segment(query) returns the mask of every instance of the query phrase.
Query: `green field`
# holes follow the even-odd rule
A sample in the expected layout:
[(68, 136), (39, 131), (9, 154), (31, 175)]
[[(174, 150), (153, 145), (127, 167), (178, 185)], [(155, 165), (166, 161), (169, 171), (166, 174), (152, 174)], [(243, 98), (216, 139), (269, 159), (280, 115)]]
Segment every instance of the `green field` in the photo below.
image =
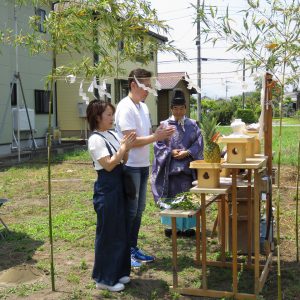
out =
[[(0, 227), (0, 232), (4, 235), (4, 239), (0, 238), (0, 272), (21, 265), (32, 266), (41, 276), (39, 281), (29, 284), (19, 284), (13, 287), (0, 287), (0, 299), (14, 300), (18, 299), (89, 300), (97, 299), (148, 300), (192, 300), (194, 297), (185, 297), (173, 292), (169, 288), (172, 283), (172, 253), (171, 240), (165, 237), (159, 214), (160, 210), (154, 203), (150, 187), (148, 185), (147, 206), (143, 218), (139, 241), (141, 247), (158, 258), (153, 264), (143, 265), (141, 269), (132, 271), (132, 281), (124, 291), (117, 294), (96, 290), (91, 275), (94, 258), (94, 239), (96, 219), (91, 200), (94, 180), (96, 175), (86, 150), (55, 157), (56, 162), (52, 164), (52, 206), (56, 292), (51, 294), (49, 255), (48, 228), (47, 162), (33, 162), (8, 168), (0, 172), (0, 193), (11, 200), (0, 210), (6, 214), (2, 216), (10, 229), (9, 233)], [(287, 299), (298, 299), (300, 282), (300, 266), (294, 261), (295, 245), (293, 222), (295, 218), (294, 205), (294, 193), (287, 189), (282, 191), (283, 204), (281, 218), (282, 244), (284, 248), (281, 259), (283, 265), (282, 270), (283, 290)], [(196, 288), (201, 286), (201, 269), (195, 266), (195, 238), (179, 237), (178, 244), (179, 285)], [(232, 280), (231, 269), (208, 267), (208, 280), (210, 288), (231, 290)], [(276, 298), (277, 287), (276, 278), (276, 259), (259, 299), (271, 300)], [(253, 275), (244, 269), (239, 274), (239, 290), (244, 293), (253, 291)], [(218, 236), (208, 238), (208, 259), (216, 259), (220, 254)], [(209, 234), (217, 214), (217, 205), (213, 205), (207, 208)], [(283, 166), (283, 173), (294, 179), (295, 172), (288, 166)], [(284, 185), (289, 186), (294, 185), (294, 181), (287, 182), (285, 178)], [(240, 257), (243, 263), (246, 257)]]
[[(282, 164), (296, 166), (297, 164), (297, 156), (300, 138), (300, 126), (282, 126), (282, 131), (281, 162)], [(274, 163), (276, 164), (278, 163), (279, 143), (280, 139), (279, 138), (279, 126), (273, 126), (272, 139), (272, 147), (275, 154), (274, 159)], [(220, 132), (225, 135), (231, 134), (231, 128), (228, 126), (220, 126)], [(263, 145), (262, 150), (263, 152)]]

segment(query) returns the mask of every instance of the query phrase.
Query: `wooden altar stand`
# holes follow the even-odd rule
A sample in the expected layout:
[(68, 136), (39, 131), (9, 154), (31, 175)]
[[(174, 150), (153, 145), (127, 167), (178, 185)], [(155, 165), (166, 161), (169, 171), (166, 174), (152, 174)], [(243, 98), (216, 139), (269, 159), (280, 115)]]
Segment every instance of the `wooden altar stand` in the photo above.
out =
[[(260, 182), (259, 171), (266, 166), (266, 157), (247, 158), (242, 164), (224, 162), (221, 167), (226, 169), (230, 169), (232, 174), (232, 185), (222, 185), (218, 188), (203, 188), (193, 187), (190, 191), (194, 193), (200, 194), (201, 202), (201, 208), (197, 211), (188, 211), (166, 210), (162, 211), (161, 215), (172, 217), (173, 280), (172, 291), (186, 295), (210, 297), (214, 298), (231, 297), (235, 299), (258, 299), (259, 294), (263, 287), (268, 274), (270, 265), (272, 260), (272, 253), (269, 246), (265, 246), (266, 258), (265, 263), (261, 265), (260, 261), (260, 191), (259, 186)], [(201, 288), (178, 287), (178, 282), (176, 221), (176, 217), (183, 217), (184, 212), (187, 217), (195, 215), (197, 220), (196, 231), (196, 263), (201, 266), (202, 273)], [(248, 193), (248, 214), (247, 218), (248, 222), (247, 239), (248, 246), (247, 261), (243, 268), (254, 269), (254, 289), (253, 293), (243, 293), (238, 291), (238, 270), (243, 265), (238, 262), (238, 255), (237, 222), (238, 218), (237, 205), (237, 174), (239, 169), (244, 169), (248, 170), (248, 185), (250, 193)], [(207, 204), (206, 197), (209, 193), (215, 195), (214, 200), (221, 199), (220, 208), (220, 230), (221, 237), (220, 241), (221, 251), (221, 257), (219, 261), (207, 261), (206, 210)], [(207, 278), (207, 266), (224, 267), (232, 268), (232, 290), (216, 290), (208, 288), (209, 284)], [(225, 197), (231, 191), (232, 197), (232, 238), (231, 261), (225, 260), (225, 230), (229, 229), (225, 222), (226, 218)], [(253, 172), (254, 174), (254, 180), (253, 191), (254, 191), (253, 204), (251, 198), (251, 184)], [(200, 240), (200, 217), (201, 219), (201, 243)]]
[[(228, 163), (226, 162), (222, 164), (222, 168), (230, 169), (232, 176), (232, 260), (233, 282), (233, 290), (232, 290), (234, 298), (239, 299), (257, 299), (263, 287), (267, 277), (272, 259), (273, 253), (270, 251), (271, 247), (267, 242), (265, 245), (266, 259), (264, 264), (260, 266), (260, 182), (259, 171), (266, 167), (267, 160), (267, 156), (257, 156), (253, 158), (247, 158), (245, 163), (237, 164), (239, 163)], [(238, 219), (237, 210), (237, 171), (240, 169), (244, 169), (248, 170), (248, 185), (249, 189), (248, 198), (248, 214), (247, 218), (248, 222), (248, 258), (246, 266), (248, 268), (254, 268), (254, 294), (242, 294), (238, 293), (238, 283), (237, 276), (238, 278), (237, 245), (237, 217)], [(251, 185), (252, 173), (254, 173), (254, 189), (253, 206), (252, 208), (251, 193)], [(252, 242), (254, 245), (254, 256), (252, 256)], [(253, 238), (252, 235), (252, 229), (253, 231)]]

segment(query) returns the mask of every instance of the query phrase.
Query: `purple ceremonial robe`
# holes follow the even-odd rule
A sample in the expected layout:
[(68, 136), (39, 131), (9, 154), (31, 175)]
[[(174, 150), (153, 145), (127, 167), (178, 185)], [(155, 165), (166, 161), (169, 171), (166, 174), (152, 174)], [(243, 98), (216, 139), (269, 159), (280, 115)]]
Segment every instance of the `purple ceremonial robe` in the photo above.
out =
[[(178, 122), (170, 119), (163, 121), (163, 124), (167, 125), (167, 124), (176, 126), (176, 130), (170, 140), (161, 141), (154, 144), (154, 157), (152, 169), (151, 186), (152, 191), (155, 202), (163, 198), (170, 198), (179, 193), (188, 191), (192, 186), (192, 181), (196, 179), (195, 170), (189, 168), (190, 161), (203, 159), (203, 139), (199, 128), (195, 120), (187, 118), (184, 119), (184, 125), (178, 124)], [(171, 150), (176, 149), (188, 150), (190, 154), (189, 156), (183, 159), (174, 159), (171, 155)]]

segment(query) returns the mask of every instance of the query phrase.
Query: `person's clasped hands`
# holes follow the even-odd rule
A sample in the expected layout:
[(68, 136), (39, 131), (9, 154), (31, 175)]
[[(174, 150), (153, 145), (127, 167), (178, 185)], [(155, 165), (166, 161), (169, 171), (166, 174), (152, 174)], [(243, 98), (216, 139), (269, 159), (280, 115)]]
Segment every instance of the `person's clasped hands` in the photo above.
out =
[(124, 135), (121, 141), (119, 142), (122, 144), (120, 145), (125, 147), (126, 151), (129, 151), (133, 146), (136, 139), (136, 134), (135, 132), (131, 132), (131, 133)]
[(187, 150), (181, 149), (173, 149), (171, 153), (171, 154), (174, 159), (178, 159), (178, 160), (186, 158), (188, 155), (189, 157), (189, 152)]
[(172, 125), (165, 126), (161, 125), (156, 129), (155, 133), (154, 131), (155, 140), (158, 141), (162, 141), (168, 139), (175, 133), (176, 127)]

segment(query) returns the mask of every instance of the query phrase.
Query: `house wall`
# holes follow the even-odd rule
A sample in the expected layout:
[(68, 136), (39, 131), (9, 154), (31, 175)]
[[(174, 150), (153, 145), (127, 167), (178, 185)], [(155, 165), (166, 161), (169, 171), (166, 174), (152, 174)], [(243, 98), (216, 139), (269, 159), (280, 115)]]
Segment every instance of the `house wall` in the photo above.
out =
[(169, 90), (162, 90), (158, 92), (158, 123), (168, 118), (170, 114), (169, 94)]
[[(83, 101), (79, 94), (79, 89), (81, 78), (77, 78), (75, 83), (71, 84), (66, 82), (62, 77), (57, 83), (57, 100), (58, 122), (58, 126), (61, 131), (62, 137), (74, 137), (87, 138), (87, 132), (88, 126), (85, 118), (79, 117), (78, 110), (78, 103)], [(157, 76), (157, 69), (156, 57), (153, 62), (146, 66), (139, 63), (127, 62), (122, 65), (122, 68), (126, 70), (123, 74), (116, 74), (100, 79), (101, 83), (105, 79), (107, 84), (111, 84), (111, 100), (112, 104), (116, 105), (115, 84), (115, 78), (126, 80), (131, 70), (138, 67), (144, 68), (152, 72), (154, 76)], [(149, 94), (146, 100), (151, 116), (153, 126), (157, 124), (157, 98)], [(68, 55), (59, 55), (57, 58), (57, 66), (68, 64), (71, 60), (75, 61), (79, 59), (79, 55), (72, 55), (72, 58)], [(87, 91), (92, 79), (84, 80), (83, 89), (91, 101), (94, 97), (93, 94)]]
[[(34, 89), (44, 90), (45, 76), (50, 73), (52, 62), (51, 54), (31, 56), (26, 49), (19, 47), (16, 55), (16, 49), (12, 46), (7, 46), (1, 45), (0, 48), (0, 101), (0, 155), (4, 155), (11, 152), (11, 146), (13, 139), (12, 112), (10, 93), (10, 84), (16, 71), (17, 65), (19, 71), (24, 92), (27, 108), (35, 110)], [(0, 1), (0, 28), (10, 28), (14, 31), (14, 1)], [(28, 24), (29, 16), (32, 16), (36, 13), (34, 7), (29, 5), (27, 6), (24, 5), (16, 9), (16, 13), (18, 25), (18, 29), (28, 33), (29, 28)], [(34, 112), (35, 126), (34, 138), (42, 140), (39, 142), (44, 143), (46, 133), (48, 125), (48, 115), (38, 115)], [(20, 132), (21, 145), (26, 147), (30, 135), (28, 131)], [(18, 102), (21, 108), (24, 104), (20, 87), (18, 87)], [(53, 115), (52, 121), (56, 120)]]

